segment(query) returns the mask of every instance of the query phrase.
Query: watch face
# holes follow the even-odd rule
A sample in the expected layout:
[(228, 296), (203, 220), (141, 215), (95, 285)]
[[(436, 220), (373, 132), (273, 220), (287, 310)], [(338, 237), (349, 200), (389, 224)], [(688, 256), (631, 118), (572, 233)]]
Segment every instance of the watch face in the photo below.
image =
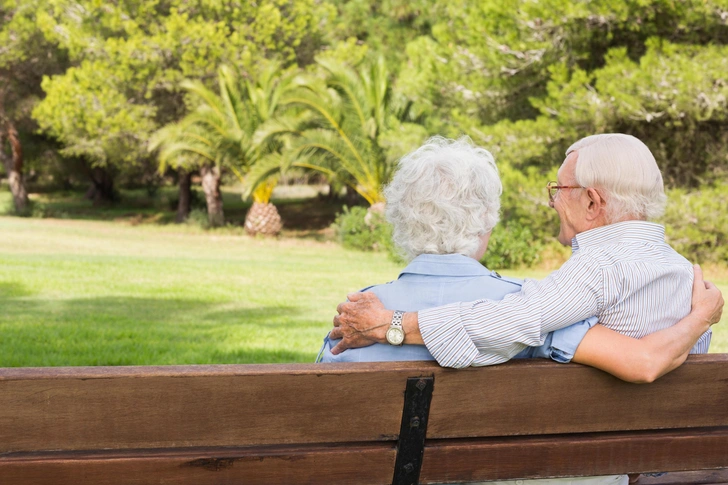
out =
[(404, 333), (402, 329), (397, 327), (392, 327), (387, 330), (386, 337), (387, 341), (392, 345), (402, 345), (404, 338)]

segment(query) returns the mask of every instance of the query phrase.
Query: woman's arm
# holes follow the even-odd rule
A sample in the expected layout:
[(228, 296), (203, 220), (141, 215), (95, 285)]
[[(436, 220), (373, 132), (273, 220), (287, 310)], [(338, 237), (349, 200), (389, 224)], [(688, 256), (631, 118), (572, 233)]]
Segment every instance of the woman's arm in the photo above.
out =
[(701, 268), (696, 265), (695, 272), (691, 313), (672, 327), (650, 334), (638, 340), (625, 336), (600, 325), (596, 325), (588, 331), (577, 349), (572, 361), (592, 366), (610, 373), (623, 380), (636, 383), (649, 383), (681, 365), (697, 341), (712, 325), (720, 320), (724, 302), (720, 291), (712, 283), (703, 281)]

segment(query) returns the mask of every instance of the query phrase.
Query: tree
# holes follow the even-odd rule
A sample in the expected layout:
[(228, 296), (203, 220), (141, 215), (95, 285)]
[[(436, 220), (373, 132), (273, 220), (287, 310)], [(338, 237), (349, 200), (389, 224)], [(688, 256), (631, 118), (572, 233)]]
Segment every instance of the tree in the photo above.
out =
[(429, 33), (407, 44), (407, 63), (401, 75), (403, 92), (413, 99), (431, 103), (438, 115), (431, 117), (430, 131), (455, 135), (507, 120), (512, 122), (537, 118), (541, 111), (531, 100), (546, 97), (554, 65), (563, 65), (569, 71), (580, 69), (589, 73), (604, 66), (610, 49), (623, 47), (631, 60), (636, 61), (646, 53), (648, 40), (654, 37), (680, 44), (725, 44), (728, 40), (728, 27), (724, 17), (727, 5), (724, 0), (691, 0), (676, 2), (669, 0), (624, 1), (602, 0), (579, 2), (556, 0), (502, 2), (498, 0), (473, 1), (456, 0), (433, 2), (427, 16), (433, 23)]
[(542, 111), (542, 117), (550, 119), (562, 126), (567, 125), (578, 127), (580, 133), (606, 132), (613, 131), (630, 133), (647, 142), (658, 160), (666, 180), (673, 185), (690, 187), (713, 182), (728, 174), (728, 84), (724, 78), (728, 68), (728, 46), (700, 46), (671, 43), (658, 38), (647, 40), (646, 51), (637, 62), (630, 59), (626, 47), (613, 48), (607, 52), (605, 65), (589, 73), (576, 69), (570, 72), (562, 66), (555, 66), (548, 96), (533, 103)]
[(155, 127), (154, 119), (155, 107), (145, 103), (133, 103), (117, 89), (116, 81), (103, 63), (85, 61), (81, 66), (70, 68), (64, 75), (44, 79), (42, 85), (47, 97), (35, 107), (33, 114), (44, 131), (59, 140), (64, 146), (60, 153), (66, 156), (74, 156), (84, 159), (87, 164), (88, 175), (93, 184), (92, 199), (97, 203), (115, 200), (115, 193), (113, 181), (116, 174), (127, 167), (134, 166), (146, 155), (144, 144), (148, 135)]
[[(207, 88), (201, 82), (189, 80), (182, 83), (182, 87), (190, 94), (197, 107), (178, 123), (170, 124), (155, 134), (150, 145), (153, 150), (159, 149), (161, 168), (168, 164), (178, 165), (194, 163), (199, 167), (203, 176), (203, 185), (208, 201), (208, 213), (211, 224), (218, 225), (223, 222), (222, 205), (219, 195), (219, 178), (222, 169), (230, 170), (245, 184), (247, 172), (265, 157), (279, 150), (282, 145), (277, 135), (290, 131), (303, 117), (281, 112), (280, 102), (287, 92), (299, 86), (296, 69), (286, 71), (278, 60), (264, 63), (254, 79), (243, 79), (227, 66), (221, 67), (218, 74), (218, 93)], [(270, 204), (270, 195), (277, 179), (273, 173), (253, 183), (254, 202), (246, 220), (246, 228), (253, 233), (275, 234), (280, 230), (280, 217), (275, 207)], [(209, 182), (205, 183), (206, 175)]]
[[(153, 151), (158, 151), (159, 165), (159, 172), (164, 173), (168, 165), (174, 167), (181, 173), (190, 173), (199, 169), (201, 177), (201, 184), (205, 195), (208, 214), (208, 222), (213, 227), (224, 225), (223, 203), (220, 191), (220, 182), (221, 172), (220, 167), (222, 155), (217, 149), (219, 135), (186, 119), (178, 123), (170, 123), (153, 134), (149, 141), (148, 150)], [(187, 184), (183, 184), (180, 191), (180, 199), (189, 195), (184, 191)], [(182, 222), (180, 216), (177, 222)]]
[(44, 8), (48, 2), (40, 0), (21, 1), (13, 0), (0, 0), (0, 159), (6, 171), (16, 214), (22, 214), (28, 212), (28, 194), (25, 181), (24, 167), (25, 163), (22, 137), (23, 131), (27, 134), (32, 133), (37, 128), (30, 117), (30, 111), (42, 95), (41, 82), (42, 75), (57, 72), (65, 68), (66, 55), (47, 40), (37, 25), (37, 12)]
[[(320, 43), (320, 15), (325, 19), (330, 8), (313, 0), (263, 0), (258, 2), (211, 0), (134, 0), (110, 3), (93, 0), (53, 0), (40, 14), (45, 35), (68, 51), (74, 67), (61, 75), (50, 77), (43, 83), (47, 95), (34, 114), (42, 128), (65, 144), (65, 152), (87, 159), (90, 175), (103, 174), (107, 183), (119, 174), (130, 173), (145, 165), (147, 135), (172, 121), (181, 119), (189, 107), (179, 83), (185, 79), (195, 79), (207, 87), (214, 83), (217, 66), (227, 64), (251, 71), (268, 56), (279, 55), (285, 63), (306, 62)], [(216, 179), (213, 168), (206, 179)], [(74, 120), (66, 119), (72, 112)]]
[(341, 177), (370, 204), (383, 203), (381, 188), (391, 177), (397, 156), (406, 152), (424, 139), (424, 129), (413, 121), (419, 121), (411, 102), (395, 94), (384, 58), (380, 57), (376, 61), (364, 63), (355, 69), (340, 61), (322, 58), (317, 61), (325, 73), (325, 82), (311, 81), (285, 98), (285, 103), (305, 107), (318, 117), (318, 126), (304, 130), (292, 144), (293, 156), (301, 156), (304, 160), (297, 165), (317, 170), (329, 176)]

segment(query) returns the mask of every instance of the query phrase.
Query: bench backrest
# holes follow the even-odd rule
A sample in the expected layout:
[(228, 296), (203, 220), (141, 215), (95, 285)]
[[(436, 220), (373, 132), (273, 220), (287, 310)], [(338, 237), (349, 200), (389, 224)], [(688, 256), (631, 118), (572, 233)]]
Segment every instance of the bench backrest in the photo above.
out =
[[(650, 385), (629, 385), (599, 371), (579, 365), (560, 365), (541, 360), (519, 361), (493, 367), (450, 371), (431, 363), (391, 363), (311, 365), (251, 365), (0, 369), (0, 482), (18, 484), (87, 484), (136, 483), (215, 484), (295, 484), (327, 482), (341, 484), (405, 483), (425, 483), (703, 469), (728, 467), (728, 354), (692, 356), (684, 366)], [(427, 435), (424, 460), (418, 444)]]

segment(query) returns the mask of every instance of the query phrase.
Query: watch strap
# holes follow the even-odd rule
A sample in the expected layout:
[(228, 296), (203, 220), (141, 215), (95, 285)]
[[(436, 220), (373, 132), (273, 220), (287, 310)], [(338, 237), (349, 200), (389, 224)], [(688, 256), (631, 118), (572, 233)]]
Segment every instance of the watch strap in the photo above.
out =
[(403, 317), (405, 313), (404, 311), (396, 310), (393, 313), (393, 314), (390, 326), (400, 327), (401, 329), (403, 321)]

